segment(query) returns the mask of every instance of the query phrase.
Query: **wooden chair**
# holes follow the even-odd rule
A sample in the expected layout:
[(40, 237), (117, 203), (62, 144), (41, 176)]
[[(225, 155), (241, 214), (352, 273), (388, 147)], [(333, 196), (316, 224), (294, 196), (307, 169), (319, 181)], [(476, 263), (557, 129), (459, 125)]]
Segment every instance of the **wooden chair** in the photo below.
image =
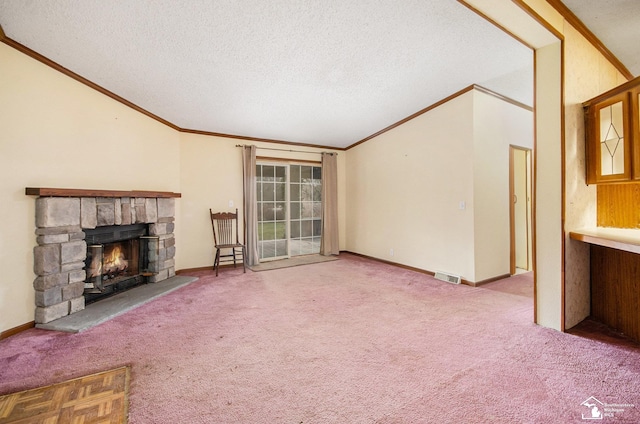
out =
[[(217, 277), (221, 258), (232, 258), (235, 269), (236, 265), (236, 255), (239, 254), (242, 256), (243, 270), (246, 274), (246, 252), (245, 245), (239, 242), (238, 227), (238, 208), (235, 213), (225, 212), (214, 213), (210, 208), (210, 213), (212, 224), (215, 248), (216, 252), (213, 266)], [(223, 255), (221, 253), (221, 249), (231, 249), (231, 253)], [(226, 259), (225, 262), (230, 262), (232, 259)]]

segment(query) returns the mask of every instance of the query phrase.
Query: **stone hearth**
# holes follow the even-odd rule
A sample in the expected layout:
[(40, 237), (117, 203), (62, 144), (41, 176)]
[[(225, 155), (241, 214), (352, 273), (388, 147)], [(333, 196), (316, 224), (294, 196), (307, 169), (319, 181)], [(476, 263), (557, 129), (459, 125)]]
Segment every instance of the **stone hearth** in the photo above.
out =
[(175, 210), (175, 197), (181, 197), (176, 193), (152, 192), (129, 192), (52, 189), (28, 189), (25, 193), (40, 196), (36, 200), (36, 232), (38, 245), (34, 249), (34, 271), (37, 276), (34, 282), (35, 294), (35, 324), (43, 324), (85, 309), (84, 286), (86, 277), (85, 264), (87, 249), (84, 230), (104, 226), (144, 223), (148, 225), (149, 235), (159, 237), (158, 259), (153, 265), (154, 275), (147, 277), (147, 282), (154, 283), (175, 276), (175, 241), (174, 232)]

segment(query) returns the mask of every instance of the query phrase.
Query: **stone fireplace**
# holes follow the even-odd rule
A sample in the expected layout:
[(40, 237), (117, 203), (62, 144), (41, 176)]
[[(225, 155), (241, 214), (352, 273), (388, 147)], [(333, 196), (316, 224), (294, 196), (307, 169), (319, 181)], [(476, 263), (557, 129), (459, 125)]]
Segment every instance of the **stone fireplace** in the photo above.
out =
[[(44, 324), (82, 310), (88, 302), (115, 287), (130, 284), (134, 279), (138, 283), (154, 283), (175, 276), (175, 241), (174, 232), (175, 210), (175, 198), (180, 197), (180, 193), (158, 192), (27, 188), (26, 195), (36, 195), (36, 232), (38, 245), (34, 249), (34, 271), (37, 276), (34, 282), (35, 296), (35, 324)], [(101, 256), (99, 267), (92, 256), (97, 256), (97, 246), (101, 255), (106, 255), (113, 261), (106, 265), (107, 261)], [(126, 235), (107, 241), (105, 237), (113, 237), (113, 233)]]

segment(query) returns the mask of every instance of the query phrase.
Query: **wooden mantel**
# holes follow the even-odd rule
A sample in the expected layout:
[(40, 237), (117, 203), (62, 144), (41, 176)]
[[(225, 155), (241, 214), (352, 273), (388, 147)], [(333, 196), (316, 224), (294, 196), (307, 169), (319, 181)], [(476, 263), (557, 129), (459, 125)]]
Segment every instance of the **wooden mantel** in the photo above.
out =
[(44, 197), (103, 197), (107, 198), (112, 197), (165, 198), (181, 198), (181, 193), (154, 191), (131, 190), (133, 191), (112, 190), (78, 189), (26, 187), (25, 192), (26, 195), (30, 195)]

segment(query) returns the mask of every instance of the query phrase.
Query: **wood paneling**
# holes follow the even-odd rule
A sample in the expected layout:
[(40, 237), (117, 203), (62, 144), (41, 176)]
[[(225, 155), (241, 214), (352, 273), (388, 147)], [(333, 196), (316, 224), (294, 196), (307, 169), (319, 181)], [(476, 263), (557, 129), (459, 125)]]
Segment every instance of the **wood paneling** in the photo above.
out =
[(640, 342), (640, 255), (609, 248), (593, 245), (591, 249), (591, 315), (593, 319), (605, 324), (622, 333), (633, 340)]
[(181, 197), (181, 193), (154, 191), (136, 191), (104, 190), (82, 189), (48, 188), (35, 188), (27, 187), (24, 194), (45, 197), (130, 197), (165, 198), (177, 198)]
[(640, 228), (640, 183), (631, 183), (627, 184), (603, 184), (597, 186), (597, 226), (602, 227), (633, 228)]

